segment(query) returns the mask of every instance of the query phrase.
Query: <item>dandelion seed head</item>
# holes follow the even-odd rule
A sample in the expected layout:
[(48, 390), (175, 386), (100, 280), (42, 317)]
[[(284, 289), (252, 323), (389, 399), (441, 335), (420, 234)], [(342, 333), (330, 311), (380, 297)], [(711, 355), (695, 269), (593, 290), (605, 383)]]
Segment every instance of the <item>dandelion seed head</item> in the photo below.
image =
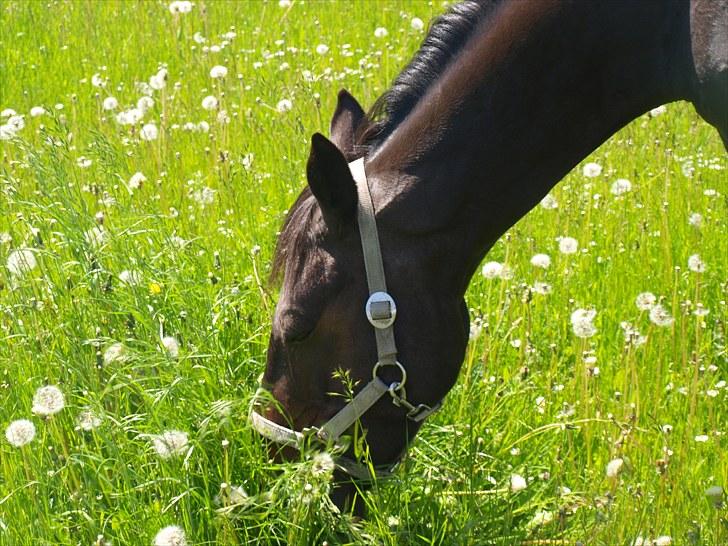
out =
[(674, 323), (674, 319), (664, 307), (660, 304), (655, 304), (650, 310), (649, 317), (652, 323), (658, 326), (665, 327), (669, 327)]
[(47, 113), (44, 107), (40, 106), (35, 106), (31, 108), (30, 112), (30, 116), (34, 118), (37, 117), (41, 116)]
[(593, 321), (596, 316), (596, 310), (581, 309), (581, 308), (574, 311), (571, 315), (572, 330), (577, 337), (584, 338), (589, 338), (596, 334), (597, 330), (593, 323)]
[(218, 105), (218, 101), (216, 97), (211, 95), (207, 95), (202, 101), (201, 105), (204, 110), (211, 111), (217, 109)]
[(319, 44), (316, 48), (316, 53), (320, 55), (324, 55), (329, 52), (329, 47), (325, 44)]
[(35, 438), (36, 430), (35, 425), (30, 421), (26, 419), (20, 419), (11, 422), (6, 429), (5, 434), (7, 441), (14, 447), (21, 447), (28, 444)]
[(313, 456), (311, 470), (313, 475), (317, 477), (328, 478), (332, 476), (335, 466), (334, 461), (330, 454), (326, 452), (320, 452)]
[(142, 276), (140, 272), (136, 270), (123, 270), (119, 275), (119, 280), (128, 286), (134, 286), (139, 285), (142, 281)]
[(147, 96), (143, 96), (138, 99), (136, 107), (143, 113), (145, 113), (152, 109), (154, 105), (154, 98)]
[(610, 190), (612, 194), (617, 196), (622, 195), (631, 191), (632, 187), (631, 183), (628, 179), (620, 178), (615, 181), (611, 186)]
[(85, 408), (78, 414), (76, 422), (77, 422), (79, 428), (85, 431), (91, 431), (99, 427), (102, 423), (102, 419), (93, 409), (89, 408)]
[(388, 30), (384, 27), (377, 27), (374, 32), (374, 36), (379, 39), (386, 37), (388, 34)]
[(568, 237), (561, 237), (558, 239), (560, 252), (567, 255), (576, 253), (578, 249), (578, 242), (575, 238), (566, 236)]
[(186, 14), (191, 12), (193, 7), (193, 3), (188, 0), (176, 0), (170, 3), (169, 8), (170, 13), (175, 14)]
[(140, 133), (140, 138), (145, 141), (155, 141), (158, 137), (158, 129), (156, 125), (152, 123), (148, 123), (142, 126)]
[(33, 398), (32, 414), (43, 416), (51, 416), (61, 411), (65, 406), (65, 401), (63, 393), (58, 387), (52, 385), (48, 385), (38, 389)]
[(593, 162), (589, 162), (584, 165), (582, 171), (583, 175), (588, 178), (592, 178), (596, 177), (600, 175), (602, 171), (602, 167), (600, 164)]
[(548, 210), (552, 210), (558, 208), (558, 202), (554, 196), (550, 194), (548, 194), (541, 200), (540, 205), (541, 207)]
[(152, 443), (154, 451), (163, 459), (169, 459), (173, 457), (183, 455), (186, 451), (188, 447), (188, 433), (177, 430), (170, 430), (158, 435), (152, 436)]
[(37, 267), (37, 263), (34, 252), (29, 249), (19, 249), (13, 251), (9, 254), (6, 262), (6, 266), (11, 275), (17, 277), (27, 274)]
[(291, 110), (293, 105), (292, 104), (291, 100), (287, 99), (283, 99), (278, 102), (276, 106), (276, 110), (280, 113), (284, 113), (289, 111)]
[(166, 336), (161, 339), (161, 343), (165, 350), (168, 356), (173, 359), (177, 359), (179, 355), (179, 351), (180, 347), (177, 339), (171, 336)]
[(703, 224), (703, 217), (700, 213), (694, 212), (689, 215), (688, 223), (692, 226), (696, 228), (701, 228)]
[(705, 272), (706, 268), (705, 264), (702, 260), (698, 254), (692, 254), (688, 259), (687, 263), (690, 270), (696, 273), (701, 273)]
[(496, 278), (500, 276), (503, 270), (503, 264), (495, 261), (489, 261), (483, 265), (481, 272), (483, 276), (487, 279), (492, 279)]
[(114, 110), (118, 107), (118, 102), (116, 98), (112, 96), (106, 97), (103, 101), (102, 105), (103, 109), (107, 111)]
[(533, 266), (542, 268), (547, 269), (551, 263), (551, 258), (546, 254), (539, 253), (541, 254), (536, 254), (531, 258), (530, 262)]
[(210, 77), (214, 79), (219, 79), (224, 78), (228, 75), (228, 70), (225, 66), (219, 65), (215, 65), (210, 71)]
[(115, 342), (106, 348), (103, 354), (103, 361), (105, 365), (109, 365), (115, 362), (122, 362), (127, 359), (128, 355), (125, 346), (119, 342)]
[(517, 474), (513, 474), (510, 478), (510, 490), (514, 493), (518, 492), (527, 488), (527, 483), (526, 479), (522, 476)]
[(425, 25), (424, 24), (423, 20), (418, 17), (413, 17), (410, 22), (411, 28), (416, 31), (421, 31), (423, 30)]
[(606, 469), (606, 476), (609, 478), (616, 478), (621, 472), (624, 465), (624, 460), (621, 458), (616, 458), (608, 462)]
[(645, 292), (638, 294), (635, 300), (635, 304), (639, 310), (644, 311), (648, 311), (656, 304), (657, 300), (656, 296), (650, 292)]
[(180, 526), (170, 525), (160, 530), (155, 536), (153, 544), (155, 546), (187, 546), (188, 543), (186, 535), (184, 531)]

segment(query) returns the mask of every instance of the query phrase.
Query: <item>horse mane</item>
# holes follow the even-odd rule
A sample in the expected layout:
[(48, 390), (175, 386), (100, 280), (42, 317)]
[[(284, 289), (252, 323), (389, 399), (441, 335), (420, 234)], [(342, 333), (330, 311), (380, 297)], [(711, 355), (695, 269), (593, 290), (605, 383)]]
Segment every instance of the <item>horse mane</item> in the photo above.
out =
[(368, 151), (383, 141), (407, 116), (455, 58), (466, 46), (470, 39), (477, 35), (480, 24), (492, 14), (501, 0), (466, 0), (452, 6), (447, 12), (439, 16), (432, 22), (427, 35), (421, 46), (407, 65), (395, 79), (392, 85), (383, 95), (378, 98), (366, 116), (365, 120), (357, 130), (357, 144)]
[[(466, 46), (470, 39), (479, 34), (479, 26), (491, 15), (502, 0), (465, 0), (454, 5), (445, 13), (439, 16), (431, 23), (428, 33), (421, 46), (407, 65), (398, 75), (389, 89), (377, 99), (356, 131), (356, 143), (357, 155), (364, 155), (381, 143), (407, 116), (458, 55)], [(308, 186), (300, 195), (289, 211), (278, 238), (270, 276), (271, 281), (276, 281), (285, 267), (289, 249), (304, 248), (308, 236), (306, 228), (313, 211), (313, 200)]]

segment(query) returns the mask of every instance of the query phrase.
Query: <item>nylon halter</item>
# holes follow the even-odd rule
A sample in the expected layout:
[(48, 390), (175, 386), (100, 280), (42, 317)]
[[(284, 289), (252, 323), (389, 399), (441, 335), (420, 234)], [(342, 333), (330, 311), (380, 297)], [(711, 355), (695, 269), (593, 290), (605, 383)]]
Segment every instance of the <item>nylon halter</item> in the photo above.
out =
[[(375, 332), (377, 351), (377, 361), (373, 367), (371, 380), (336, 414), (320, 427), (311, 427), (299, 432), (267, 419), (256, 410), (261, 404), (261, 397), (266, 389), (259, 388), (251, 403), (249, 415), (251, 426), (263, 436), (276, 443), (301, 450), (312, 438), (325, 445), (340, 445), (341, 436), (386, 394), (390, 395), (393, 404), (404, 409), (408, 419), (419, 423), (440, 408), (440, 402), (433, 407), (423, 404), (414, 405), (408, 401), (405, 389), (407, 374), (405, 367), (398, 361), (393, 326), (397, 312), (395, 301), (387, 291), (384, 271), (374, 209), (369, 186), (364, 169), (364, 158), (348, 164), (357, 187), (358, 199), (357, 215), (369, 293), (369, 297), (365, 305), (365, 313)], [(357, 479), (367, 480), (372, 478), (372, 469), (362, 463), (342, 456), (335, 459), (337, 468)], [(387, 384), (377, 374), (385, 366), (395, 367), (400, 375), (399, 381)], [(397, 463), (385, 469), (373, 471), (376, 478), (390, 475)]]

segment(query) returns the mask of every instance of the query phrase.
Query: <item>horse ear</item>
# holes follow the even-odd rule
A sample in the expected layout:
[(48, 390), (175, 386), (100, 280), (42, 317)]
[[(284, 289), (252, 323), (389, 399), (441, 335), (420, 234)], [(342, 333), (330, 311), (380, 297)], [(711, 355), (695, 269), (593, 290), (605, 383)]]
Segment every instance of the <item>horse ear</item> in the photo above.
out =
[(331, 139), (348, 160), (354, 160), (353, 156), (355, 139), (355, 133), (357, 128), (365, 117), (364, 111), (355, 98), (347, 91), (347, 90), (341, 89), (338, 95), (338, 99), (337, 106), (330, 125), (330, 131)]
[(307, 165), (307, 178), (310, 189), (320, 205), (326, 224), (330, 229), (339, 230), (352, 220), (356, 211), (357, 199), (356, 185), (345, 157), (335, 144), (319, 133), (315, 133), (311, 140), (311, 149)]

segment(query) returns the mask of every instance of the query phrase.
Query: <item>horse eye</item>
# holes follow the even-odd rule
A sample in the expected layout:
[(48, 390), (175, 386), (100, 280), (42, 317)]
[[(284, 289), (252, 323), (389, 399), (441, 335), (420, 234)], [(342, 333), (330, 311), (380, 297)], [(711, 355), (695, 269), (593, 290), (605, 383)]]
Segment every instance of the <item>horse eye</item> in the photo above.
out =
[(293, 330), (289, 332), (284, 332), (283, 338), (286, 344), (295, 344), (300, 343), (308, 339), (313, 333), (314, 329), (303, 329), (301, 330)]
[(281, 314), (279, 324), (281, 333), (284, 343), (289, 344), (299, 343), (306, 340), (313, 333), (314, 329), (310, 322), (303, 317), (301, 313), (288, 311)]

